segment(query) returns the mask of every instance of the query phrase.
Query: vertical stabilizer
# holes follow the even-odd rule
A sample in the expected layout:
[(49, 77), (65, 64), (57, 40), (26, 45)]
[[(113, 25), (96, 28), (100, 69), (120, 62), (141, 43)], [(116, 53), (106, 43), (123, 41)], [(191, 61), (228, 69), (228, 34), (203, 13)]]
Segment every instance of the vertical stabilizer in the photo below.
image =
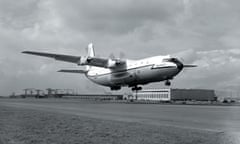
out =
[(90, 57), (94, 57), (95, 56), (94, 47), (92, 43), (91, 42), (88, 46), (88, 56)]
[[(88, 53), (87, 57), (94, 57), (95, 55), (93, 43), (89, 43), (91, 44), (88, 44), (87, 53)], [(91, 66), (86, 66), (86, 70), (89, 71), (91, 68)]]

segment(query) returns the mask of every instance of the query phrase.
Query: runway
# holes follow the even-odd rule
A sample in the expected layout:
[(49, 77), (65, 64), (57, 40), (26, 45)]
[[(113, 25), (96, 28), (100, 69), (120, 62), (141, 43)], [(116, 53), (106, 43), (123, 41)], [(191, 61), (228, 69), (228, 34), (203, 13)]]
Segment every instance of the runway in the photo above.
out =
[(102, 120), (110, 120), (124, 122), (129, 122), (138, 123), (146, 125), (161, 126), (168, 126), (177, 128), (190, 129), (220, 133), (224, 133), (229, 135), (236, 140), (233, 142), (240, 143), (240, 106), (218, 106), (180, 105), (171, 105), (149, 104), (135, 104), (113, 103), (104, 103), (100, 102), (75, 100), (63, 99), (25, 99), (21, 100), (9, 99), (0, 99), (0, 106), (12, 107), (20, 109), (28, 109), (40, 111), (45, 112), (60, 113), (70, 115), (74, 115), (97, 119)]

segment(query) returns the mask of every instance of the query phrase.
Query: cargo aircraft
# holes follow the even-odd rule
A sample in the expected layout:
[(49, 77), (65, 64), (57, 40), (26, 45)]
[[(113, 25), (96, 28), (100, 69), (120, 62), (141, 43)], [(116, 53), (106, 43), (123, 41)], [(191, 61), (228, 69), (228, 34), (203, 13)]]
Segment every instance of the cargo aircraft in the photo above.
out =
[(94, 48), (92, 42), (88, 46), (88, 52), (87, 56), (76, 56), (50, 53), (29, 51), (24, 51), (21, 53), (53, 58), (56, 60), (74, 63), (80, 66), (86, 66), (86, 69), (82, 70), (75, 70), (63, 69), (57, 72), (78, 73), (83, 74), (89, 79), (95, 83), (105, 86), (110, 87), (111, 90), (120, 90), (124, 86), (131, 87), (133, 91), (141, 90), (143, 88), (138, 85), (144, 85), (149, 83), (156, 82), (165, 81), (165, 85), (170, 86), (171, 84), (170, 80), (171, 80), (185, 68), (188, 67), (196, 67), (196, 65), (185, 65), (178, 59), (169, 55), (163, 56), (156, 56), (142, 59), (138, 60), (122, 59), (118, 58), (103, 58), (95, 56)]

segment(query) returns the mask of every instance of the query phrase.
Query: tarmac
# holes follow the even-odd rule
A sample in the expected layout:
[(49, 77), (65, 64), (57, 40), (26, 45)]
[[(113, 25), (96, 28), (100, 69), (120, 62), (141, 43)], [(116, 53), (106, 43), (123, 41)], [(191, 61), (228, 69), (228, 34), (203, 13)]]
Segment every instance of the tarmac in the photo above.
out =
[(240, 106), (224, 106), (202, 105), (173, 105), (152, 104), (110, 103), (80, 100), (78, 99), (0, 99), (0, 106), (12, 107), (22, 109), (27, 109), (36, 110), (44, 112), (62, 113), (63, 114), (74, 115), (103, 120), (110, 120), (124, 122), (133, 122), (150, 125), (157, 126), (167, 126), (179, 128), (201, 130), (222, 133), (229, 135), (234, 139), (234, 143), (240, 143)]

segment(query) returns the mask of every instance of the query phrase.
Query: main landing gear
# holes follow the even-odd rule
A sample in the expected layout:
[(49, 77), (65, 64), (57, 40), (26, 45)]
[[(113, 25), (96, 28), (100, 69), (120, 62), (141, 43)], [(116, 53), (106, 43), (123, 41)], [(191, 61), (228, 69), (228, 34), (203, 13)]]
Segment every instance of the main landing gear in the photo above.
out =
[(142, 87), (134, 86), (132, 89), (132, 91), (137, 91), (142, 90)]
[(166, 80), (165, 83), (166, 86), (170, 86), (171, 84), (172, 83), (168, 80)]
[(122, 88), (119, 86), (113, 86), (115, 87), (110, 87), (111, 90), (114, 91), (120, 90)]
[(133, 94), (133, 99), (130, 100), (132, 103), (134, 100), (134, 99), (137, 100), (138, 98), (138, 91), (143, 89), (141, 88), (143, 87), (138, 87), (136, 84), (133, 88), (132, 86), (132, 91), (135, 92), (135, 98), (134, 96)]

